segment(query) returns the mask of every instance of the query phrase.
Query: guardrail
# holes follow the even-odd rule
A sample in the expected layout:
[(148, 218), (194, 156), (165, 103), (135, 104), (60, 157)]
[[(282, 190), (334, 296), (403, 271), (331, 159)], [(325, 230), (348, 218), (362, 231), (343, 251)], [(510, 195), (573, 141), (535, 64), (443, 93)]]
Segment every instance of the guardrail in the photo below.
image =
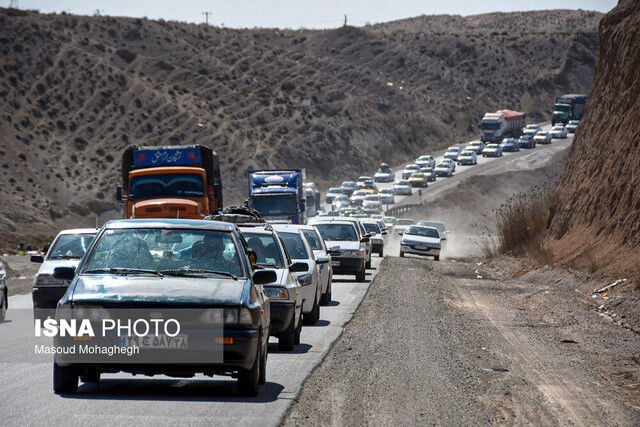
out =
[(399, 206), (394, 207), (385, 211), (385, 215), (390, 216), (397, 216), (398, 214), (408, 212), (418, 208), (422, 206), (423, 205), (419, 203), (416, 203), (412, 204), (407, 204)]

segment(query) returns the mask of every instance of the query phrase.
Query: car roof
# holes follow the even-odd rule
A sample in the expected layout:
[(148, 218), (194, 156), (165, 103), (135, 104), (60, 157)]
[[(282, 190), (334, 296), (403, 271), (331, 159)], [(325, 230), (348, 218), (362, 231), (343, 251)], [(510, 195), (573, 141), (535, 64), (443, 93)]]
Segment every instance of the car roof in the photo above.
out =
[(163, 228), (186, 229), (196, 229), (222, 231), (233, 231), (236, 227), (232, 224), (220, 221), (203, 220), (195, 219), (178, 219), (154, 218), (152, 219), (129, 219), (108, 221), (104, 227), (108, 229), (147, 228)]
[(296, 224), (274, 224), (273, 227), (275, 231), (280, 232), (296, 232), (302, 230), (314, 230), (314, 227), (312, 225)]
[(264, 228), (256, 227), (246, 227), (240, 226), (238, 227), (241, 233), (248, 233), (257, 234), (272, 235), (273, 233), (273, 229), (268, 230)]
[(67, 235), (88, 234), (95, 234), (100, 230), (93, 228), (78, 228), (74, 229), (71, 229), (63, 230), (58, 233), (58, 235)]

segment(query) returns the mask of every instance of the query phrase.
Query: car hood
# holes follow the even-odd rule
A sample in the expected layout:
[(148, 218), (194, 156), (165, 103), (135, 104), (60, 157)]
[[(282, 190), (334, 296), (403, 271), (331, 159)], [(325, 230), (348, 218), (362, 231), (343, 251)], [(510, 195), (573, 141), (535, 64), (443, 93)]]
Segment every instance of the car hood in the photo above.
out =
[(64, 259), (62, 260), (45, 260), (41, 265), (38, 271), (37, 275), (47, 274), (52, 275), (55, 268), (60, 267), (72, 267), (77, 268), (81, 260), (82, 259)]
[(230, 278), (209, 277), (205, 278), (181, 277), (129, 276), (104, 274), (88, 275), (84, 274), (77, 277), (69, 300), (76, 302), (88, 301), (107, 302), (155, 303), (166, 304), (190, 304), (235, 305), (242, 303), (243, 294), (247, 279), (234, 280)]
[(496, 151), (500, 148), (498, 147), (484, 147), (486, 148), (482, 151)]
[(411, 235), (409, 236), (405, 234), (402, 238), (401, 242), (408, 242), (406, 241), (425, 243), (440, 243), (440, 239), (439, 238), (435, 238), (423, 236)]
[(360, 249), (360, 242), (356, 241), (337, 241), (330, 240), (326, 241), (326, 246), (331, 247), (337, 246), (342, 250), (356, 250)]

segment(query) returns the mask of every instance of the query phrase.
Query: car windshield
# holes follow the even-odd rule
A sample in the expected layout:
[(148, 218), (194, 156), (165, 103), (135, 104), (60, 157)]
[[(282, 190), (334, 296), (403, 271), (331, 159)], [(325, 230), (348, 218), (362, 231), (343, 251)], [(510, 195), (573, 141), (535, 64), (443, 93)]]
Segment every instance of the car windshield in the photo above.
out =
[(351, 224), (331, 223), (329, 224), (317, 224), (315, 225), (318, 230), (325, 241), (357, 241), (358, 239), (355, 227)]
[(405, 167), (405, 169), (410, 170), (415, 170), (419, 169), (419, 166), (415, 164), (410, 164)]
[(61, 235), (56, 239), (48, 253), (47, 260), (71, 259), (81, 259), (84, 255), (89, 247), (94, 237), (94, 234), (67, 234), (65, 235)]
[(396, 223), (398, 225), (412, 225), (416, 222), (410, 219), (398, 219)]
[(405, 235), (414, 235), (433, 238), (439, 238), (439, 233), (435, 228), (416, 226), (411, 226), (405, 231)]
[(200, 197), (204, 196), (204, 186), (203, 177), (198, 174), (175, 173), (177, 174), (160, 174), (136, 176), (131, 179), (129, 199), (136, 200), (170, 196), (189, 197)]
[(480, 126), (482, 130), (496, 130), (500, 129), (500, 123), (498, 122), (482, 122)]
[(461, 154), (461, 156), (471, 156), (476, 153), (469, 151), (463, 151)]
[(257, 262), (258, 265), (276, 268), (280, 269), (284, 267), (284, 263), (280, 249), (273, 234), (243, 233), (247, 244), (256, 254)]
[(365, 230), (369, 233), (377, 234), (381, 233), (381, 231), (379, 225), (376, 223), (364, 223)]
[(283, 240), (291, 258), (294, 259), (308, 259), (309, 257), (301, 235), (297, 232), (281, 232), (279, 233)]
[(315, 231), (311, 230), (302, 230), (303, 235), (304, 235), (312, 249), (315, 250), (324, 250), (324, 248), (319, 237), (318, 236)]
[(255, 196), (251, 197), (252, 207), (264, 215), (291, 215), (297, 213), (297, 209), (296, 196), (293, 194), (283, 195)]
[(353, 188), (355, 186), (355, 182), (350, 181), (346, 181), (342, 183), (342, 187), (345, 188)]
[(142, 273), (158, 273), (176, 271), (194, 271), (216, 273), (221, 275), (244, 276), (244, 271), (238, 248), (231, 232), (210, 230), (178, 229), (145, 228), (141, 229), (109, 229), (102, 234), (84, 264), (82, 274), (99, 273), (128, 274), (137, 272)]
[(391, 169), (387, 167), (388, 168), (381, 168), (377, 170), (377, 173), (390, 173), (391, 171)]

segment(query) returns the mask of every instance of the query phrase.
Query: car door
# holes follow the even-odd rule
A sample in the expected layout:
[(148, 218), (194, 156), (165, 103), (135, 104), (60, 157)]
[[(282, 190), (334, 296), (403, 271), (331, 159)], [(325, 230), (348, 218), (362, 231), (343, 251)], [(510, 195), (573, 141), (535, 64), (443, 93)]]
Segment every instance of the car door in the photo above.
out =
[[(264, 345), (267, 345), (270, 333), (271, 324), (270, 321), (270, 305), (269, 300), (265, 293), (263, 285), (255, 284), (252, 279), (251, 284), (251, 294), (262, 308), (261, 313), (261, 323), (264, 330), (263, 331), (265, 341)], [(253, 274), (253, 269), (248, 256), (249, 248), (243, 235), (236, 229), (235, 235), (241, 247), (243, 248), (245, 256), (245, 264), (250, 275)]]
[(288, 279), (292, 285), (292, 288), (296, 289), (295, 308), (296, 319), (301, 318), (301, 312), (303, 308), (303, 300), (302, 287), (299, 283), (295, 274), (290, 272), (289, 268), (293, 262), (287, 250), (284, 242), (278, 233), (275, 233), (284, 261), (288, 265), (286, 270), (288, 277)]
[(302, 233), (314, 252), (319, 271), (319, 278), (321, 286), (321, 293), (325, 293), (328, 288), (331, 275), (331, 271), (330, 258), (327, 253), (323, 240), (315, 230), (305, 229)]

